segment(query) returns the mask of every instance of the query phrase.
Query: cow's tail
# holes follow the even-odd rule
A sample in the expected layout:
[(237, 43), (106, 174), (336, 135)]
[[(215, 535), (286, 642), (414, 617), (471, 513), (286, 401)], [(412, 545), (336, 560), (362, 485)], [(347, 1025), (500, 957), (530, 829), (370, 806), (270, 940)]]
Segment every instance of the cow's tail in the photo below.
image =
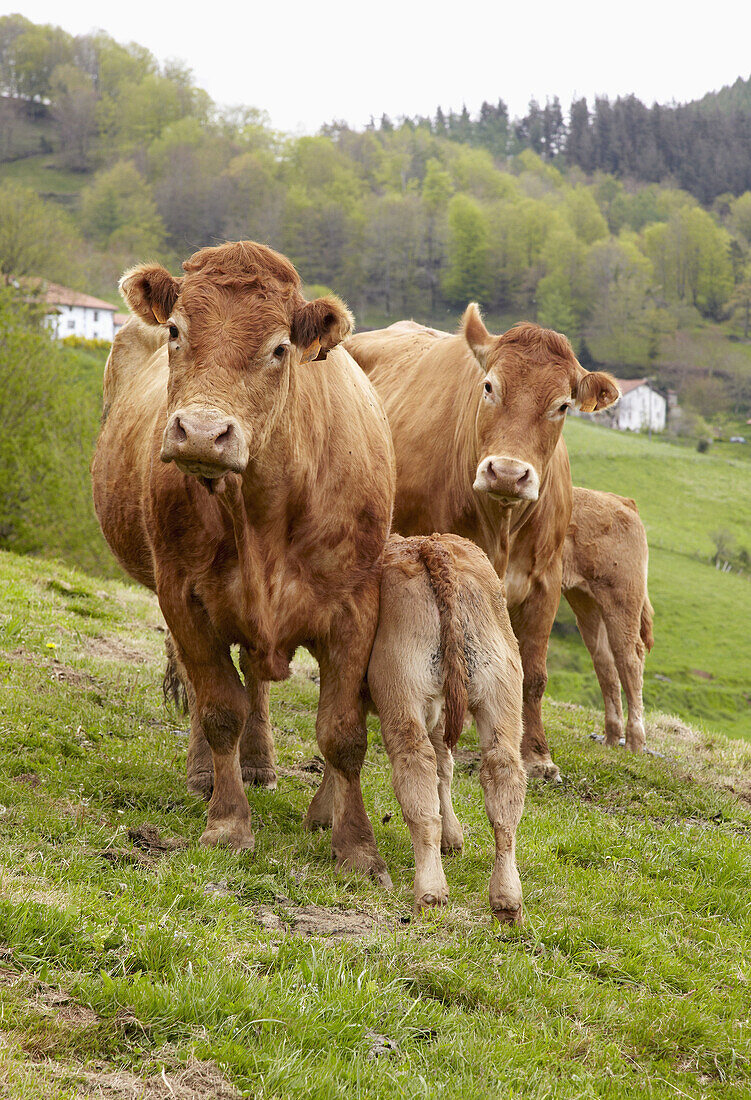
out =
[(654, 643), (653, 624), (654, 610), (648, 597), (646, 595), (641, 612), (640, 635), (647, 652), (651, 651)]
[(459, 740), (468, 703), (467, 682), (468, 678), (464, 642), (464, 634), (457, 599), (457, 580), (450, 554), (435, 535), (420, 540), (419, 556), (426, 569), (438, 610), (440, 629), (440, 642), (443, 660), (444, 690), (444, 741), (452, 750)]
[(178, 656), (174, 641), (168, 630), (165, 637), (165, 645), (167, 660), (162, 683), (162, 687), (165, 703), (172, 704), (182, 713), (187, 714), (189, 709), (187, 691), (184, 671)]

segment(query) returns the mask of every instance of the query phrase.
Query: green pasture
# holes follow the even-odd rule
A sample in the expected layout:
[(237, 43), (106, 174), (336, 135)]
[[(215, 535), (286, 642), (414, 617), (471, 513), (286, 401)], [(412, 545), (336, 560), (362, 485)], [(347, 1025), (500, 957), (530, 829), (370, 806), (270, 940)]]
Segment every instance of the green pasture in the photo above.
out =
[[(0, 557), (0, 862), (0, 1012), (0, 1094), (17, 1098), (128, 1097), (387, 1098), (746, 1098), (751, 1071), (750, 988), (751, 910), (751, 752), (743, 743), (705, 737), (666, 717), (649, 724), (648, 740), (665, 756), (636, 758), (591, 741), (600, 717), (589, 710), (550, 702), (545, 709), (549, 735), (564, 777), (561, 786), (531, 785), (517, 842), (527, 918), (521, 931), (494, 927), (486, 901), (493, 842), (482, 804), (474, 733), (461, 742), (455, 783), (456, 809), (465, 827), (465, 852), (446, 860), (452, 902), (442, 913), (417, 920), (411, 912), (412, 850), (391, 787), (377, 722), (373, 719), (363, 792), (396, 887), (389, 895), (362, 877), (339, 877), (331, 866), (328, 835), (303, 833), (300, 820), (317, 782), (313, 727), (317, 690), (309, 660), (273, 690), (272, 713), (279, 759), (279, 790), (250, 793), (258, 844), (253, 855), (200, 849), (205, 806), (184, 789), (186, 722), (161, 702), (162, 631), (153, 599), (138, 589), (4, 553)], [(137, 846), (127, 831), (147, 824), (184, 845), (163, 855)]]

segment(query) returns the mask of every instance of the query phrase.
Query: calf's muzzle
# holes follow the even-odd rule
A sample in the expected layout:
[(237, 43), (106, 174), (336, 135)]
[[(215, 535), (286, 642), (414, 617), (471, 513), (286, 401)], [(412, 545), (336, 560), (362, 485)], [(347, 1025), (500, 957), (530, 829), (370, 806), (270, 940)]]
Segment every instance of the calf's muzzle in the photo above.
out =
[(229, 472), (242, 473), (248, 464), (249, 452), (244, 433), (237, 420), (216, 410), (203, 410), (179, 409), (169, 417), (163, 436), (161, 458), (166, 463), (173, 461), (183, 472), (206, 478), (218, 478)]
[(476, 477), (473, 487), (475, 491), (488, 493), (505, 503), (516, 503), (522, 501), (537, 501), (539, 494), (540, 479), (536, 469), (529, 463), (505, 456), (490, 455), (483, 459), (477, 467)]

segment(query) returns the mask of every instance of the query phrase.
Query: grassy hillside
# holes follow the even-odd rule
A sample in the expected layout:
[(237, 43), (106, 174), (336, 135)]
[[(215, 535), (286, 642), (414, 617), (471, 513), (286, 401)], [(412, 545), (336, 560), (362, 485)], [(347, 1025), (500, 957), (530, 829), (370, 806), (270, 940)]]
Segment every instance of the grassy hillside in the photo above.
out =
[[(707, 741), (671, 719), (651, 725), (648, 736), (666, 757), (635, 759), (590, 741), (599, 719), (584, 709), (548, 704), (545, 717), (565, 781), (560, 787), (531, 786), (519, 834), (519, 860), (527, 910), (524, 929), (508, 932), (492, 925), (486, 900), (492, 845), (477, 778), (478, 756), (472, 733), (459, 748), (455, 801), (467, 838), (465, 853), (447, 861), (451, 906), (437, 917), (411, 917), (411, 847), (392, 790), (375, 720), (363, 786), (379, 843), (396, 885), (391, 895), (361, 878), (337, 878), (330, 863), (328, 835), (304, 835), (299, 822), (317, 781), (313, 724), (317, 692), (309, 664), (299, 664), (291, 680), (273, 688), (272, 714), (280, 762), (279, 791), (250, 794), (257, 834), (256, 853), (237, 855), (197, 847), (206, 808), (184, 790), (186, 723), (162, 708), (159, 686), (162, 640), (155, 606), (147, 593), (6, 553), (0, 558), (0, 723), (3, 729), (0, 801), (0, 994), (4, 1039), (0, 1052), (0, 1093), (19, 1099), (97, 1096), (306, 1098), (524, 1098), (746, 1097), (751, 1061), (747, 960), (751, 946), (751, 751), (740, 742)], [(128, 834), (148, 823), (177, 844), (166, 854)]]
[[(676, 712), (687, 720), (721, 732), (751, 738), (751, 698), (749, 683), (749, 623), (751, 619), (751, 577), (718, 572), (709, 561), (715, 549), (713, 534), (724, 529), (740, 546), (751, 550), (751, 474), (741, 448), (718, 449), (705, 454), (644, 436), (625, 434), (573, 419), (565, 428), (575, 483), (589, 488), (606, 489), (635, 498), (646, 527), (650, 546), (650, 595), (655, 608), (655, 647), (646, 665), (645, 698), (648, 707)], [(557, 699), (602, 705), (589, 656), (575, 631), (572, 614), (564, 603), (550, 650), (550, 694)]]

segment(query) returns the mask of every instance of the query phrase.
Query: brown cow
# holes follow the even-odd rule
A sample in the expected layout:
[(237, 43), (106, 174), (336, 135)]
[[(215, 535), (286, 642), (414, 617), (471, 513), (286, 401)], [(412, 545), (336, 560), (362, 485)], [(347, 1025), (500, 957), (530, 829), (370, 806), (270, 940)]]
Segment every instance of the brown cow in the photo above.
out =
[[(183, 264), (185, 275), (177, 279), (157, 265), (135, 267), (121, 281), (122, 294), (136, 315), (116, 337), (104, 379), (105, 418), (92, 467), (96, 513), (113, 552), (130, 575), (156, 592), (189, 684), (191, 731), (188, 756), (188, 787), (211, 797), (202, 842), (249, 849), (254, 839), (243, 781), (274, 782), (267, 681), (286, 677), (295, 647), (305, 645), (320, 664), (320, 696), (316, 732), (331, 778), (332, 848), (340, 866), (368, 871), (389, 883), (361, 797), (360, 772), (366, 748), (364, 680), (377, 623), (382, 555), (388, 532), (395, 485), (393, 448), (383, 409), (369, 382), (340, 344), (351, 328), (351, 315), (335, 296), (305, 302), (298, 274), (286, 258), (261, 245), (240, 242), (201, 250)], [(239, 645), (244, 685), (232, 661), (231, 645)], [(317, 820), (315, 799), (307, 820)]]
[(571, 481), (568, 456), (560, 434), (569, 406), (591, 411), (607, 408), (618, 398), (618, 389), (609, 375), (583, 370), (564, 336), (530, 323), (519, 324), (500, 337), (489, 334), (474, 303), (465, 312), (460, 333), (453, 337), (407, 321), (350, 338), (346, 346), (370, 378), (383, 401), (393, 434), (397, 463), (397, 491), (393, 528), (404, 535), (454, 532), (472, 540), (483, 549), (505, 583), (511, 621), (519, 644), (524, 672), (522, 755), (529, 775), (558, 778), (542, 726), (541, 701), (547, 680), (546, 659), (548, 640), (560, 598), (563, 543), (571, 512)]
[(648, 549), (646, 535), (634, 501), (614, 494), (574, 487), (572, 515), (564, 544), (562, 590), (575, 615), (581, 635), (592, 657), (605, 704), (605, 739), (607, 745), (617, 745), (623, 733), (621, 683), (628, 701), (628, 717), (625, 736), (626, 747), (636, 752), (642, 751), (646, 743), (643, 716), (642, 684), (645, 655), (653, 646), (652, 622), (653, 611), (647, 592)]
[[(368, 688), (380, 718), (382, 734), (391, 764), (393, 786), (411, 835), (416, 864), (414, 890), (416, 909), (446, 903), (448, 888), (441, 861), (441, 848), (455, 847), (456, 829), (461, 830), (451, 805), (452, 749), (459, 738), (467, 705), (476, 720), (482, 756), (480, 772), (487, 814), (495, 834), (495, 859), (490, 884), (490, 905), (495, 916), (503, 922), (520, 923), (522, 906), (521, 886), (515, 860), (515, 834), (523, 808), (526, 780), (520, 753), (522, 730), (522, 672), (517, 643), (511, 628), (501, 583), (485, 554), (470, 541), (447, 534), (405, 539), (393, 535), (387, 544), (382, 579), (379, 623), (368, 670)], [(445, 731), (439, 720), (445, 699)]]

